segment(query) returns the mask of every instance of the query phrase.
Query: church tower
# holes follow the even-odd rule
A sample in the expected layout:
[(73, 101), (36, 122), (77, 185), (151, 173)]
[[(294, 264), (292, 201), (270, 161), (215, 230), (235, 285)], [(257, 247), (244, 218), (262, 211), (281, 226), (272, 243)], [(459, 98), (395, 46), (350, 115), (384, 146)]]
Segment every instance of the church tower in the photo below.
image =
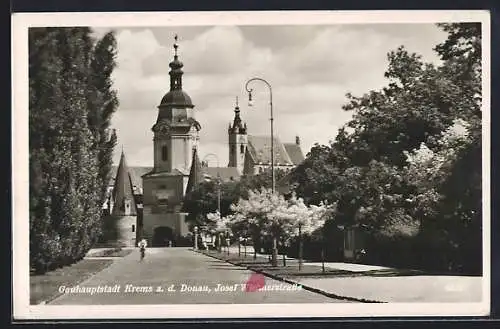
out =
[(170, 77), (170, 90), (163, 98), (158, 108), (159, 110), (157, 120), (152, 129), (154, 136), (154, 172), (171, 172), (178, 171), (184, 174), (189, 174), (191, 162), (193, 144), (197, 143), (198, 133), (200, 127), (198, 123), (194, 118), (194, 106), (189, 95), (182, 88), (183, 63), (179, 60), (177, 52), (178, 47), (177, 40), (177, 36), (175, 36), (174, 51), (175, 51), (174, 60), (168, 65), (171, 69), (169, 73)]
[(233, 122), (229, 124), (228, 132), (229, 142), (229, 162), (228, 167), (236, 167), (241, 174), (243, 172), (245, 156), (247, 145), (247, 128), (246, 124), (247, 123), (243, 124), (240, 116), (240, 111), (238, 103), (238, 98), (236, 98), (235, 114)]
[(112, 197), (113, 203), (112, 215), (117, 216), (121, 215), (124, 216), (137, 216), (137, 210), (134, 198), (131, 179), (130, 178), (128, 166), (127, 166), (124, 153), (122, 149), (120, 161), (117, 171)]
[(142, 176), (143, 180), (143, 218), (141, 230), (143, 238), (147, 239), (150, 246), (165, 246), (171, 243), (175, 246), (190, 232), (185, 219), (187, 214), (181, 211), (188, 183), (190, 171), (194, 153), (192, 149), (196, 146), (198, 139), (198, 133), (201, 128), (194, 115), (194, 106), (189, 95), (182, 90), (183, 63), (179, 60), (178, 53), (177, 35), (175, 37), (173, 61), (169, 63), (170, 71), (170, 89), (162, 99), (158, 107), (158, 114), (156, 122), (152, 127), (153, 137), (154, 167), (150, 172)]

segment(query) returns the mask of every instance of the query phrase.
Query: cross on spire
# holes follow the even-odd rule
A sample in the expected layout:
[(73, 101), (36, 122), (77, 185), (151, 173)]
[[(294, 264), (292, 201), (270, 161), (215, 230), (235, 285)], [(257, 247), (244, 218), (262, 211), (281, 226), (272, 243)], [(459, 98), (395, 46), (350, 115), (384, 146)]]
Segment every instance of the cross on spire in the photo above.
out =
[(175, 57), (177, 57), (177, 51), (178, 47), (179, 47), (177, 43), (178, 41), (178, 36), (179, 35), (175, 34), (174, 39), (175, 41), (173, 46), (174, 48), (175, 53)]

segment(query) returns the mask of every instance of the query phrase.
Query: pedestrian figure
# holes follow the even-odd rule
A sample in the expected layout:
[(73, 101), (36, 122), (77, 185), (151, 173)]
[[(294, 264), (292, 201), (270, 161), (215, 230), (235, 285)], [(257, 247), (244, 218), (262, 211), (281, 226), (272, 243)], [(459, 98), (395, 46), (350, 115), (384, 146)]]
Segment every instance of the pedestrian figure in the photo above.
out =
[(138, 247), (140, 248), (140, 261), (142, 261), (143, 260), (145, 256), (145, 252), (147, 245), (147, 241), (144, 239), (143, 239), (138, 243)]
[(360, 249), (362, 250), (357, 250), (356, 253), (356, 257), (355, 257), (357, 262), (358, 262), (362, 261), (364, 257), (366, 254), (366, 253), (365, 249)]

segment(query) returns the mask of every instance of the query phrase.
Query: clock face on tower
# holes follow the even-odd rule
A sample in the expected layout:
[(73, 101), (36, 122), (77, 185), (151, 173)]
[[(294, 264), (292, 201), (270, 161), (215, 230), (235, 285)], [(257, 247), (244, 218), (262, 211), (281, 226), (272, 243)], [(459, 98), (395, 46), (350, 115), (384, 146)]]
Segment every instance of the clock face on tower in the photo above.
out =
[(157, 134), (164, 135), (168, 134), (169, 130), (170, 130), (169, 123), (169, 122), (165, 120), (162, 120), (158, 122), (152, 127), (153, 132)]

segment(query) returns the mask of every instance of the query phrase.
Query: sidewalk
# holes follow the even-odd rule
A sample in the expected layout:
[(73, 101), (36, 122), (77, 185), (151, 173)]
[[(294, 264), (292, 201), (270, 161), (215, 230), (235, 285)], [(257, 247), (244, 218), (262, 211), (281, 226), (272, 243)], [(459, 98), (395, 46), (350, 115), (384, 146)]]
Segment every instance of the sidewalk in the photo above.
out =
[[(442, 303), (460, 302), (464, 303), (481, 302), (482, 298), (482, 277), (443, 275), (427, 275), (423, 273), (402, 271), (385, 267), (359, 264), (332, 262), (325, 264), (325, 270), (330, 273), (324, 277), (320, 275), (277, 275), (266, 269), (256, 270), (268, 276), (301, 285), (306, 289), (327, 295), (335, 296), (353, 300), (379, 302), (406, 303), (410, 302), (429, 303), (444, 302)], [(318, 272), (321, 272), (321, 262), (303, 262), (304, 266), (319, 268)], [(286, 257), (287, 266), (295, 267), (299, 260)], [(253, 248), (247, 247), (247, 259), (253, 259)], [(238, 252), (238, 247), (231, 246), (230, 253), (237, 256)], [(257, 254), (258, 259), (267, 259), (268, 255)], [(278, 263), (282, 266), (282, 254), (278, 259)], [(338, 270), (339, 275), (334, 274)]]
[(468, 303), (481, 302), (482, 298), (482, 277), (450, 276), (411, 276), (389, 277), (375, 277), (363, 276), (361, 277), (317, 278), (301, 278), (295, 281), (299, 284), (323, 291), (340, 296), (383, 302), (409, 303), (407, 302), (431, 303), (442, 302), (446, 303), (457, 302)]

